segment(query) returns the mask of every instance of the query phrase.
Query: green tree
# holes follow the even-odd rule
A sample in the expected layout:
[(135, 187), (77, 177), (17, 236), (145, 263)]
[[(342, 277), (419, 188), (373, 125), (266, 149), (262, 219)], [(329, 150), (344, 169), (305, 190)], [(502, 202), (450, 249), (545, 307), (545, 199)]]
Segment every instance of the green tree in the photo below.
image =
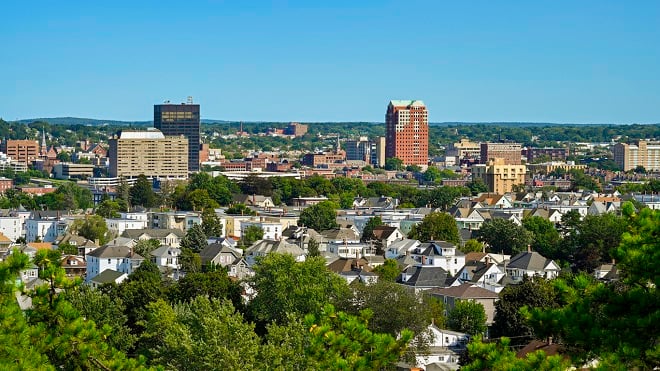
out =
[(475, 252), (482, 252), (484, 247), (482, 243), (475, 239), (470, 239), (465, 242), (464, 246), (460, 247), (459, 250), (464, 253)]
[(190, 302), (200, 295), (214, 299), (230, 299), (234, 306), (238, 308), (242, 305), (241, 290), (240, 286), (235, 282), (230, 279), (225, 270), (216, 270), (209, 272), (198, 272), (188, 273), (178, 281), (169, 294), (172, 302)]
[(562, 250), (564, 254), (568, 254), (567, 260), (571, 262), (574, 270), (581, 271), (592, 272), (596, 267), (602, 263), (611, 261), (611, 253), (620, 243), (621, 237), (627, 228), (627, 221), (620, 217), (611, 213), (605, 213), (601, 215), (588, 215), (574, 228), (570, 231)]
[(403, 162), (401, 159), (395, 157), (393, 158), (386, 158), (384, 168), (387, 170), (392, 170), (401, 171), (404, 169)]
[(481, 193), (489, 192), (488, 191), (488, 186), (484, 183), (482, 179), (478, 178), (471, 181), (467, 183), (466, 187), (470, 190), (471, 194), (475, 196)]
[(251, 245), (255, 242), (259, 240), (263, 239), (264, 233), (263, 229), (255, 225), (251, 225), (246, 228), (242, 231), (241, 244), (246, 247)]
[(525, 306), (532, 308), (550, 308), (558, 306), (557, 294), (551, 282), (539, 277), (524, 277), (522, 283), (515, 285), (510, 285), (504, 288), (500, 294), (500, 298), (495, 304), (495, 310), (494, 322), (491, 328), (491, 337), (500, 337), (505, 336), (513, 339), (515, 345), (524, 344), (538, 336), (527, 322), (524, 316), (519, 309)]
[(160, 241), (155, 239), (151, 239), (147, 240), (138, 240), (133, 249), (135, 253), (140, 255), (146, 259), (150, 259), (150, 253), (154, 250), (160, 247)]
[(660, 346), (658, 342), (660, 331), (657, 324), (660, 319), (660, 296), (657, 289), (660, 284), (660, 269), (655, 262), (660, 261), (660, 211), (645, 209), (636, 214), (631, 204), (625, 203), (621, 209), (630, 227), (623, 235), (619, 246), (611, 252), (616, 259), (621, 278), (619, 282), (607, 284), (597, 282), (591, 277), (584, 274), (554, 281), (554, 285), (559, 293), (562, 306), (550, 308), (528, 308), (525, 313), (529, 322), (539, 336), (558, 336), (569, 349), (576, 363), (596, 358), (600, 360), (602, 369), (654, 369), (660, 365)]
[(71, 230), (77, 232), (81, 236), (93, 241), (99, 241), (99, 245), (103, 245), (110, 237), (105, 219), (98, 215), (85, 216), (85, 219), (79, 219), (74, 222), (71, 227)]
[(224, 235), (222, 224), (218, 216), (213, 208), (205, 208), (202, 213), (202, 228), (205, 235), (211, 237), (216, 236), (220, 236)]
[(119, 212), (121, 208), (119, 202), (110, 200), (104, 200), (97, 206), (95, 214), (107, 218), (119, 218), (120, 216)]
[(378, 265), (380, 266), (375, 267), (373, 271), (378, 275), (380, 281), (395, 282), (401, 272), (398, 265), (397, 261), (393, 259), (386, 259), (383, 265)]
[(437, 167), (433, 166), (429, 166), (427, 170), (425, 171), (423, 175), (423, 179), (424, 181), (433, 182), (440, 181), (442, 177), (440, 170)]
[(501, 253), (509, 255), (515, 255), (526, 250), (528, 245), (532, 243), (532, 233), (510, 220), (497, 218), (484, 222), (477, 234), (478, 240), (486, 244), (489, 252), (497, 253)]
[(337, 228), (335, 206), (332, 202), (324, 201), (306, 208), (301, 213), (299, 219), (299, 224), (306, 227), (321, 231)]
[(310, 328), (311, 340), (306, 353), (316, 361), (319, 369), (330, 370), (376, 370), (392, 368), (404, 353), (413, 335), (409, 330), (403, 330), (398, 338), (388, 334), (374, 333), (368, 329), (368, 321), (371, 315), (368, 311), (362, 312), (359, 317), (335, 311), (332, 305), (327, 305), (320, 313), (308, 315), (305, 319), (305, 326)]
[(63, 243), (60, 243), (57, 248), (58, 251), (63, 255), (78, 255), (78, 247), (67, 242)]
[(523, 227), (528, 231), (532, 233), (532, 241), (531, 245), (533, 250), (538, 252), (543, 256), (550, 259), (557, 259), (561, 258), (561, 238), (554, 224), (548, 220), (538, 216), (523, 218)]
[(462, 364), (460, 370), (471, 371), (491, 370), (496, 371), (514, 370), (545, 371), (561, 371), (569, 369), (570, 363), (560, 355), (549, 356), (542, 350), (526, 354), (526, 358), (518, 358), (515, 351), (510, 349), (510, 340), (507, 338), (503, 338), (498, 342), (483, 343), (479, 340), (471, 341), (467, 347), (467, 356), (470, 360), (468, 364)]
[(238, 203), (233, 205), (226, 210), (226, 214), (231, 215), (256, 215), (256, 212), (249, 208), (244, 204), (240, 203)]
[(486, 329), (486, 314), (483, 305), (480, 303), (467, 300), (460, 300), (455, 303), (454, 308), (448, 313), (447, 320), (447, 326), (452, 330), (466, 333), (472, 336), (482, 335)]
[(186, 248), (191, 250), (196, 253), (198, 253), (208, 245), (207, 241), (207, 237), (204, 232), (202, 226), (198, 224), (194, 224), (191, 228), (189, 228), (182, 240), (180, 244), (181, 248)]
[(158, 197), (153, 190), (152, 186), (152, 182), (148, 180), (146, 176), (142, 174), (137, 179), (134, 185), (131, 187), (129, 192), (130, 202), (131, 205), (139, 205), (148, 208), (155, 207), (159, 205)]
[(451, 215), (443, 212), (432, 212), (425, 216), (421, 223), (414, 225), (408, 235), (408, 238), (415, 239), (422, 241), (441, 241), (439, 240), (450, 242), (455, 244), (459, 244), (460, 238), (455, 220)]
[(343, 303), (351, 294), (345, 280), (327, 269), (323, 258), (309, 258), (303, 262), (296, 262), (294, 256), (287, 254), (270, 254), (265, 257), (259, 259), (257, 264), (253, 267), (255, 274), (250, 281), (257, 294), (249, 304), (250, 311), (255, 319), (262, 323), (283, 323), (287, 318), (287, 314), (293, 314), (300, 317), (310, 313), (319, 313), (323, 306), (328, 303), (333, 304)]
[(196, 189), (187, 194), (186, 196), (188, 204), (190, 204), (193, 210), (194, 211), (206, 209), (213, 209), (219, 207), (218, 203), (210, 197), (209, 192), (205, 189)]
[(308, 242), (308, 250), (307, 257), (317, 257), (321, 255), (320, 253), (320, 249), (319, 244), (314, 238), (310, 238)]

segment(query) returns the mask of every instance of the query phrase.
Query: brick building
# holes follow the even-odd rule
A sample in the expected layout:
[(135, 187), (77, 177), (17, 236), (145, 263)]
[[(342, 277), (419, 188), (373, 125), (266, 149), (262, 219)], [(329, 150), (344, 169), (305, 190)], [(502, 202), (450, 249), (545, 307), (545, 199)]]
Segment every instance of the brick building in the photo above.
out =
[(508, 165), (521, 165), (521, 152), (522, 154), (521, 144), (517, 143), (489, 143), (480, 143), (480, 164), (487, 164), (491, 159), (499, 158), (503, 160), (503, 164)]
[(386, 158), (398, 158), (402, 160), (404, 165), (427, 165), (428, 161), (428, 112), (426, 107), (422, 101), (418, 100), (391, 100), (388, 106), (386, 116)]

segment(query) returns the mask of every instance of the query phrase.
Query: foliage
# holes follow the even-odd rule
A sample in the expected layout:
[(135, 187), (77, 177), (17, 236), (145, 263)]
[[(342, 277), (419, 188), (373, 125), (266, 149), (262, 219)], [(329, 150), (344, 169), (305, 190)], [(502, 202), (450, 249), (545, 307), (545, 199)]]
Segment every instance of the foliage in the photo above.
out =
[(470, 252), (482, 252), (483, 250), (484, 245), (476, 239), (468, 239), (463, 246), (459, 247), (460, 251), (466, 254)]
[(407, 345), (412, 338), (412, 333), (407, 330), (402, 331), (397, 340), (393, 335), (375, 333), (369, 330), (367, 325), (370, 315), (368, 311), (362, 312), (359, 317), (335, 311), (332, 305), (326, 305), (318, 315), (311, 314), (305, 317), (305, 325), (310, 328), (311, 340), (306, 353), (318, 362), (319, 369), (330, 370), (378, 370), (393, 367), (406, 350)]
[(467, 187), (470, 191), (470, 193), (474, 196), (479, 195), (477, 194), (488, 192), (488, 186), (484, 183), (482, 179), (478, 178), (471, 181), (467, 183)]
[(226, 210), (226, 214), (231, 215), (256, 215), (256, 212), (249, 208), (244, 204), (240, 203), (238, 203), (233, 205)]
[(77, 232), (77, 234), (92, 241), (99, 241), (99, 245), (103, 245), (110, 237), (107, 225), (105, 219), (98, 215), (89, 215), (82, 219), (78, 219), (71, 225), (71, 230)]
[(209, 237), (218, 237), (224, 235), (222, 225), (220, 219), (213, 208), (205, 208), (203, 211), (201, 216), (202, 220), (202, 229), (205, 235)]
[(104, 200), (96, 207), (95, 214), (107, 218), (119, 218), (120, 216), (119, 212), (124, 211), (118, 201)]
[(470, 363), (461, 366), (461, 370), (470, 371), (492, 370), (493, 371), (517, 370), (544, 371), (560, 371), (568, 369), (570, 365), (561, 355), (557, 355), (549, 356), (541, 350), (529, 354), (524, 358), (518, 358), (515, 352), (508, 347), (510, 343), (508, 338), (502, 338), (499, 342), (483, 343), (478, 340), (472, 341), (468, 344), (467, 350)]
[(451, 215), (443, 212), (432, 212), (425, 216), (421, 223), (414, 225), (408, 235), (408, 238), (415, 239), (422, 241), (447, 241), (458, 245), (460, 242), (460, 238), (455, 220)]
[(524, 277), (522, 283), (515, 285), (510, 285), (504, 288), (500, 294), (500, 298), (495, 304), (495, 310), (494, 322), (491, 328), (491, 337), (493, 338), (505, 336), (513, 339), (515, 344), (523, 344), (538, 336), (529, 325), (519, 309), (525, 306), (529, 308), (552, 308), (558, 306), (559, 300), (556, 292), (551, 282), (539, 277), (530, 278)]
[(454, 308), (448, 313), (447, 320), (447, 325), (449, 329), (461, 332), (466, 333), (472, 336), (476, 336), (484, 333), (486, 329), (486, 314), (483, 305), (480, 303), (467, 300), (460, 300), (455, 303)]
[(366, 242), (377, 240), (373, 232), (374, 228), (378, 226), (382, 226), (384, 224), (380, 216), (374, 216), (369, 219), (365, 225), (362, 232), (361, 241)]
[(134, 252), (139, 255), (146, 259), (150, 259), (150, 253), (154, 250), (160, 247), (160, 241), (156, 239), (151, 239), (147, 240), (138, 240), (133, 248)]
[(393, 170), (400, 171), (404, 170), (403, 161), (398, 158), (394, 157), (392, 158), (386, 158), (384, 166), (385, 170)]
[(202, 226), (198, 224), (194, 224), (193, 226), (189, 228), (185, 235), (182, 239), (180, 243), (181, 248), (189, 249), (196, 253), (198, 253), (208, 245), (207, 241), (207, 237), (204, 232)]
[(303, 262), (296, 262), (292, 255), (284, 254), (270, 254), (258, 260), (260, 261), (254, 267), (255, 275), (251, 278), (250, 283), (257, 294), (248, 305), (253, 318), (262, 323), (283, 323), (287, 318), (287, 314), (293, 314), (299, 317), (309, 314), (318, 314), (326, 303), (337, 304), (342, 303), (351, 295), (345, 280), (327, 269), (323, 258), (310, 258)]
[(134, 206), (139, 205), (148, 208), (155, 207), (159, 205), (159, 201), (157, 196), (152, 187), (152, 183), (145, 175), (141, 174), (138, 177), (134, 185), (130, 188), (129, 192), (130, 204)]
[(540, 336), (557, 335), (573, 352), (573, 357), (579, 361), (600, 358), (603, 369), (653, 369), (660, 366), (660, 330), (657, 325), (660, 320), (660, 295), (657, 288), (660, 283), (660, 269), (656, 263), (660, 258), (659, 240), (660, 232), (660, 211), (644, 209), (636, 215), (631, 204), (621, 206), (631, 228), (622, 236), (621, 244), (611, 252), (616, 259), (621, 278), (620, 282), (607, 284), (596, 282), (589, 276), (581, 275), (568, 279), (558, 279), (554, 284), (564, 305), (556, 308), (527, 309), (527, 318)]
[(67, 242), (63, 243), (60, 243), (57, 248), (58, 251), (63, 255), (78, 255), (78, 247)]
[(189, 302), (198, 296), (203, 296), (218, 299), (227, 299), (231, 301), (235, 307), (241, 308), (241, 290), (238, 284), (230, 279), (225, 270), (217, 270), (209, 272), (198, 272), (188, 273), (178, 281), (176, 286), (169, 293), (172, 302)]
[(528, 231), (532, 233), (532, 239), (531, 246), (533, 250), (538, 252), (543, 256), (550, 259), (561, 259), (562, 240), (553, 222), (538, 216), (537, 216), (523, 218), (523, 227)]
[(384, 282), (395, 282), (401, 272), (398, 265), (397, 261), (393, 259), (386, 259), (383, 265), (379, 265), (372, 270), (378, 275), (379, 282), (383, 281)]
[(320, 245), (314, 238), (310, 238), (308, 242), (307, 253), (307, 257), (317, 257), (321, 255), (320, 252)]
[(510, 220), (498, 218), (485, 221), (477, 233), (479, 241), (485, 243), (489, 252), (496, 253), (501, 253), (509, 255), (515, 255), (526, 250), (528, 245), (532, 243), (532, 233)]
[(263, 239), (264, 233), (263, 229), (258, 226), (254, 225), (250, 225), (242, 231), (241, 244), (244, 246), (250, 246), (255, 242), (259, 240)]
[(314, 229), (318, 231), (322, 231), (337, 228), (335, 206), (332, 202), (324, 201), (314, 205), (310, 206), (306, 208), (301, 212), (298, 223), (303, 226)]
[(622, 234), (627, 230), (627, 221), (622, 218), (611, 213), (605, 213), (600, 215), (588, 215), (571, 230), (566, 238), (563, 250), (566, 257), (572, 264), (575, 271), (582, 271), (591, 272), (599, 265), (604, 262), (610, 262), (612, 257), (611, 252), (620, 244)]

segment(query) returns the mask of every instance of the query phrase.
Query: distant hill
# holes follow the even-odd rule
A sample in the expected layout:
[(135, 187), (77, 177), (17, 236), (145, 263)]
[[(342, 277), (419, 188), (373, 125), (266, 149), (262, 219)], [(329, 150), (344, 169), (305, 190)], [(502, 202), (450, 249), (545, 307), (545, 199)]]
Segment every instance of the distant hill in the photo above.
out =
[[(18, 120), (18, 122), (26, 124), (38, 121), (43, 121), (51, 124), (64, 125), (107, 126), (151, 126), (154, 121), (130, 121), (110, 120), (70, 117), (57, 117), (55, 118), (39, 118)], [(568, 123), (519, 122), (436, 122), (429, 125), (434, 126), (455, 126), (478, 125), (517, 127), (527, 127), (558, 126), (563, 125), (567, 126), (586, 125), (618, 125), (616, 124), (590, 124)], [(383, 125), (383, 122), (303, 122), (307, 124), (330, 124)], [(279, 126), (287, 124), (289, 122), (265, 121), (243, 121), (244, 124), (270, 125)], [(234, 121), (211, 119), (202, 119), (202, 124), (233, 124), (239, 121)]]

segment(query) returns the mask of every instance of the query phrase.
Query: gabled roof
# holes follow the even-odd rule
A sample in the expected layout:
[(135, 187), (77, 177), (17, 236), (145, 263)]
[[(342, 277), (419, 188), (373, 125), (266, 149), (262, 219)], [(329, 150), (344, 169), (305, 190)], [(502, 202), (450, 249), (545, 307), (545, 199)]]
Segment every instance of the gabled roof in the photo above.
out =
[(200, 257), (203, 263), (207, 263), (211, 261), (220, 254), (228, 254), (232, 255), (236, 258), (240, 258), (242, 255), (242, 250), (237, 249), (229, 247), (225, 245), (218, 243), (214, 243), (209, 245), (200, 251)]
[(161, 246), (154, 250), (150, 252), (150, 255), (154, 257), (161, 257), (174, 256), (175, 252), (177, 257), (181, 252), (181, 249), (171, 247), (166, 245), (161, 245)]
[(361, 258), (357, 259), (353, 258), (339, 258), (326, 266), (329, 270), (338, 274), (355, 270), (363, 270), (368, 272), (372, 272), (372, 268), (366, 260)]
[(477, 286), (469, 283), (465, 283), (458, 286), (443, 288), (435, 290), (432, 293), (435, 295), (458, 298), (463, 299), (470, 299), (491, 298), (496, 299), (498, 298), (498, 294), (494, 292)]
[(37, 250), (51, 250), (52, 248), (52, 244), (49, 242), (28, 242), (27, 245), (36, 249)]
[(12, 243), (12, 240), (6, 236), (2, 233), (0, 231), (0, 244)]
[(121, 237), (124, 237), (136, 239), (140, 238), (142, 236), (147, 235), (149, 238), (156, 239), (164, 238), (171, 234), (173, 234), (180, 238), (184, 238), (185, 234), (182, 230), (178, 229), (155, 229), (127, 229), (122, 233)]
[[(83, 257), (75, 255), (63, 255), (61, 261), (61, 267), (64, 268), (84, 268), (86, 267), (86, 263)], [(69, 264), (70, 261), (75, 261), (76, 265)]]
[(426, 266), (413, 266), (406, 269), (406, 274), (412, 274), (410, 278), (405, 282), (400, 282), (401, 284), (409, 286), (420, 287), (445, 287), (447, 282), (447, 272), (442, 267)]
[(247, 255), (248, 254), (260, 253), (264, 255), (270, 253), (290, 254), (294, 256), (299, 256), (304, 255), (304, 252), (298, 245), (289, 243), (283, 240), (278, 241), (272, 240), (261, 240), (256, 242), (250, 247), (246, 251)]
[(90, 280), (92, 281), (99, 284), (113, 283), (117, 281), (120, 277), (121, 277), (127, 274), (126, 273), (120, 272), (115, 271), (110, 269), (106, 269), (101, 273)]
[(143, 256), (133, 253), (131, 257), (132, 249), (127, 246), (109, 245), (105, 245), (94, 250), (90, 252), (87, 256), (99, 258), (129, 258), (136, 260), (144, 260)]
[(397, 231), (398, 228), (384, 225), (382, 225), (373, 228), (373, 233), (376, 238), (380, 240), (386, 239), (390, 237), (393, 233)]
[(344, 240), (351, 241), (360, 240), (360, 236), (351, 228), (338, 228), (340, 229), (335, 229), (323, 231), (320, 234), (327, 240)]
[(542, 271), (553, 261), (544, 257), (537, 252), (529, 252), (525, 251), (518, 254), (512, 258), (507, 264), (507, 268), (513, 268), (525, 270), (538, 271)]

